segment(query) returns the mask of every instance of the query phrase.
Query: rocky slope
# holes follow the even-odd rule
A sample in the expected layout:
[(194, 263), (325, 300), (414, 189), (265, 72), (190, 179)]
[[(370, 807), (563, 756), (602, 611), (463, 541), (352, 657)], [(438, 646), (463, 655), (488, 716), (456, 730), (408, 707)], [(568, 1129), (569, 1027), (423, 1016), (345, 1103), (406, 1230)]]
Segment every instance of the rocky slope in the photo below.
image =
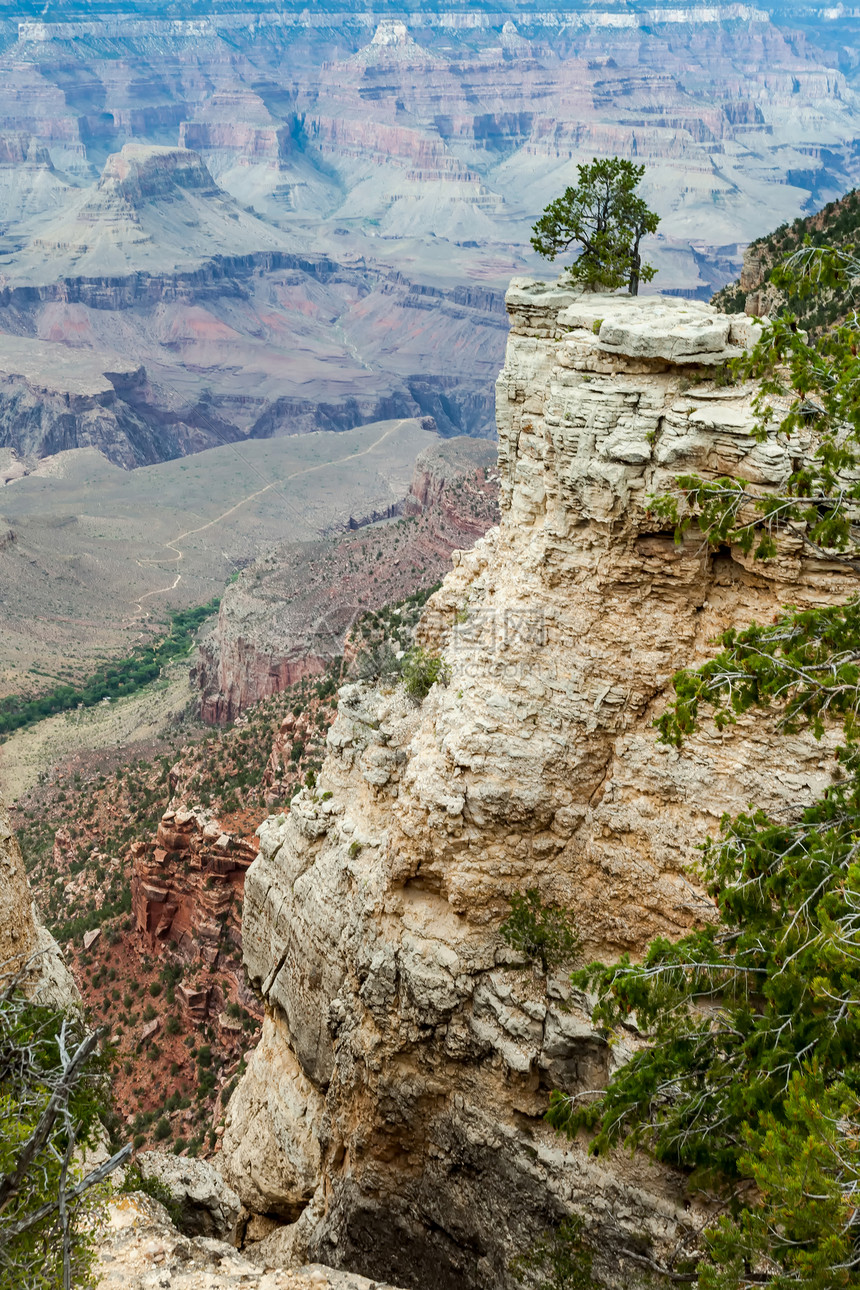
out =
[(58, 946), (38, 917), (17, 840), (12, 830), (6, 805), (0, 800), (0, 936), (0, 981), (21, 972), (24, 987), (40, 1000), (61, 1007), (69, 1007), (79, 1002), (80, 996)]
[[(807, 243), (813, 246), (854, 247), (860, 230), (860, 192), (852, 191), (837, 201), (829, 203), (810, 217), (795, 220), (791, 225), (784, 224), (766, 237), (754, 240), (745, 250), (742, 270), (739, 281), (730, 284), (714, 296), (713, 303), (726, 311), (741, 308), (750, 316), (773, 316), (782, 309), (788, 308), (805, 327), (816, 332), (846, 318), (845, 291), (835, 292), (825, 288), (803, 297), (791, 295), (772, 281), (772, 271)], [(855, 296), (859, 284), (854, 283)]]
[(569, 992), (563, 972), (544, 980), (508, 949), (497, 932), (512, 893), (530, 886), (574, 910), (588, 955), (636, 954), (658, 933), (674, 936), (712, 914), (692, 869), (699, 840), (718, 831), (720, 815), (758, 801), (765, 809), (796, 810), (820, 792), (832, 769), (828, 743), (771, 737), (766, 721), (743, 722), (721, 734), (707, 726), (679, 752), (657, 745), (652, 726), (677, 668), (703, 658), (720, 628), (774, 615), (783, 604), (818, 605), (848, 592), (845, 574), (787, 542), (772, 563), (756, 565), (737, 550), (710, 550), (692, 535), (679, 547), (648, 512), (648, 497), (683, 470), (740, 475), (765, 487), (778, 485), (792, 468), (784, 443), (754, 438), (749, 390), (714, 383), (714, 367), (750, 342), (750, 320), (659, 298), (582, 297), (524, 280), (508, 292), (512, 331), (497, 391), (502, 523), (464, 553), (427, 607), (421, 629), (427, 649), (444, 654), (451, 676), (416, 707), (398, 687), (345, 686), (318, 781), (260, 829), (261, 853), (246, 876), (243, 928), (245, 962), (268, 1007), (262, 1039), (229, 1106), (222, 1153), (229, 1180), (250, 1210), (279, 1218), (284, 1225), (263, 1240), (260, 1257), (311, 1257), (415, 1287), (507, 1285), (506, 1260), (566, 1212), (582, 1213), (600, 1279), (611, 1286), (645, 1284), (640, 1262), (696, 1237), (697, 1213), (686, 1208), (681, 1181), (626, 1155), (599, 1161), (555, 1136), (542, 1120), (551, 1088), (578, 1095), (599, 1087), (636, 1042), (634, 1031), (611, 1049), (592, 1029), (587, 1001)]
[(76, 448), (95, 448), (115, 464), (127, 469), (159, 462), (240, 438), (240, 432), (226, 423), (213, 423), (199, 407), (170, 410), (149, 382), (144, 365), (98, 349), (81, 349), (42, 338), (3, 334), (0, 345), (0, 444), (30, 465), (21, 467), (24, 474), (40, 460)]
[(202, 642), (195, 677), (201, 692), (201, 714), (207, 722), (225, 723), (266, 696), (282, 690), (303, 676), (320, 672), (333, 657), (342, 653), (346, 635), (359, 614), (405, 597), (436, 582), (447, 568), (451, 550), (483, 533), (496, 517), (495, 450), (487, 443), (459, 438), (426, 448), (417, 459), (409, 494), (390, 511), (407, 519), (395, 525), (364, 527), (366, 517), (350, 517), (351, 533), (303, 547), (296, 543), (274, 550), (245, 570), (224, 593), (215, 630)]

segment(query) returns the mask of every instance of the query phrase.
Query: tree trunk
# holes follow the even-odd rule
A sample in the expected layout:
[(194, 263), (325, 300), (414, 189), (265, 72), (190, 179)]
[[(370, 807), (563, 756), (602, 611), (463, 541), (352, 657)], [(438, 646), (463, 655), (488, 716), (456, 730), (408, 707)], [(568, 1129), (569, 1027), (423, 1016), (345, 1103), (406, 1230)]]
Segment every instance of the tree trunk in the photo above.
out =
[(640, 277), (641, 259), (639, 248), (641, 234), (637, 232), (631, 249), (630, 262), (630, 273), (628, 285), (628, 293), (633, 296), (638, 296)]

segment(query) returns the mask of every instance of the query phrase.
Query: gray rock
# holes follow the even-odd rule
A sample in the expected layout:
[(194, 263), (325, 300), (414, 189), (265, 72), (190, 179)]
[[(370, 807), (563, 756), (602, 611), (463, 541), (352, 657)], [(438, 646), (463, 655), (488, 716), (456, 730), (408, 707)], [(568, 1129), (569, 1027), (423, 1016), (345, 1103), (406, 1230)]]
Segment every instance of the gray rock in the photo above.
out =
[(228, 1239), (232, 1237), (238, 1220), (241, 1207), (239, 1198), (214, 1166), (207, 1161), (160, 1152), (142, 1152), (136, 1159), (144, 1178), (154, 1180), (166, 1188), (180, 1208), (178, 1226), (185, 1234)]

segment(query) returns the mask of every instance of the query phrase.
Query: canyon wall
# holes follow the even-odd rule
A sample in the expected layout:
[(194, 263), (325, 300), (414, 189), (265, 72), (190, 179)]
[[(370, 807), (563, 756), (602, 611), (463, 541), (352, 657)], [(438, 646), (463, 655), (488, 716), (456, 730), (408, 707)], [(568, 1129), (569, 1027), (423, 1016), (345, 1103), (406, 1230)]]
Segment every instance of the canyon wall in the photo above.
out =
[(80, 1000), (80, 996), (57, 943), (40, 921), (32, 897), (19, 845), (12, 829), (6, 806), (0, 798), (0, 986), (9, 976), (22, 972), (23, 987), (41, 1002), (64, 1008), (75, 1006)]
[[(249, 567), (224, 592), (215, 629), (201, 643), (193, 677), (200, 690), (200, 715), (211, 724), (224, 724), (261, 699), (281, 691), (302, 677), (320, 672), (343, 649), (346, 636), (357, 616), (435, 584), (447, 568), (452, 550), (482, 534), (496, 518), (498, 489), (494, 466), (494, 446), (480, 440), (458, 437), (429, 447), (418, 456), (408, 496), (392, 506), (389, 516), (350, 517), (350, 533), (311, 544), (291, 544), (274, 550)], [(363, 531), (369, 519), (392, 518), (404, 514), (415, 522)]]
[(758, 802), (766, 809), (799, 810), (827, 785), (832, 764), (829, 743), (775, 735), (767, 719), (745, 719), (721, 734), (708, 724), (679, 751), (657, 744), (653, 727), (677, 667), (704, 659), (721, 628), (774, 617), (784, 604), (823, 604), (849, 591), (843, 572), (786, 541), (773, 561), (756, 564), (736, 549), (711, 550), (692, 532), (681, 546), (648, 512), (648, 497), (682, 471), (739, 475), (766, 488), (783, 483), (792, 467), (786, 445), (774, 435), (757, 441), (748, 389), (714, 383), (714, 366), (750, 343), (751, 320), (659, 298), (593, 297), (516, 279), (507, 297), (512, 332), (496, 393), (503, 518), (471, 550), (455, 553), (453, 570), (428, 605), (419, 633), (450, 665), (450, 679), (414, 706), (399, 687), (345, 686), (319, 782), (260, 828), (261, 853), (246, 875), (243, 931), (245, 963), (267, 1004), (263, 1037), (229, 1106), (223, 1154), (227, 1175), (249, 1209), (279, 1218), (283, 1226), (264, 1241), (260, 1256), (311, 1257), (418, 1288), (506, 1286), (506, 1261), (564, 1213), (581, 1212), (600, 1280), (612, 1286), (644, 1285), (641, 1258), (662, 1258), (680, 1239), (695, 1248), (696, 1211), (687, 1209), (680, 1180), (625, 1152), (600, 1161), (553, 1133), (543, 1120), (551, 1088), (577, 1095), (599, 1087), (638, 1042), (631, 1030), (610, 1047), (592, 1028), (587, 1000), (571, 992), (561, 971), (546, 980), (522, 963), (498, 935), (512, 893), (530, 886), (574, 909), (587, 956), (637, 955), (654, 935), (676, 936), (714, 913), (691, 869), (699, 841), (718, 832), (720, 815)]

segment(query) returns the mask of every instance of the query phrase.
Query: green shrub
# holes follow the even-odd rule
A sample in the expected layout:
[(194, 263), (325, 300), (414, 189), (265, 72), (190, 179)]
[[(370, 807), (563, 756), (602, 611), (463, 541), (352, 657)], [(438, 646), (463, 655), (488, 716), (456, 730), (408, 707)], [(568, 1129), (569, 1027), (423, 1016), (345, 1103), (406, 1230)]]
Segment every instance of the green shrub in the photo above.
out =
[[(135, 1161), (127, 1168), (124, 1181), (120, 1189), (122, 1193), (141, 1192), (163, 1205), (167, 1211), (174, 1226), (181, 1227), (182, 1207), (164, 1184), (155, 1178), (146, 1176), (142, 1170), (139, 1162)], [(169, 1124), (168, 1131), (165, 1136), (170, 1136)], [(162, 1120), (159, 1127), (166, 1122)], [(158, 1138), (158, 1129), (155, 1134)]]
[(170, 1123), (166, 1117), (162, 1117), (156, 1125), (154, 1132), (155, 1141), (164, 1141), (172, 1136), (172, 1131)]
[(434, 684), (448, 685), (451, 675), (450, 666), (439, 656), (432, 655), (420, 647), (414, 647), (407, 652), (402, 661), (401, 675), (406, 692), (415, 702), (421, 702), (429, 693)]
[(572, 912), (556, 904), (544, 905), (538, 890), (533, 888), (523, 893), (514, 893), (510, 898), (511, 912), (499, 929), (504, 940), (512, 948), (523, 954), (532, 962), (539, 962), (544, 973), (551, 967), (570, 963), (580, 947), (580, 939), (574, 926)]
[(592, 1256), (582, 1237), (582, 1221), (577, 1215), (562, 1221), (557, 1227), (547, 1230), (525, 1253), (514, 1258), (509, 1264), (509, 1271), (521, 1286), (536, 1290), (599, 1290), (592, 1276)]

